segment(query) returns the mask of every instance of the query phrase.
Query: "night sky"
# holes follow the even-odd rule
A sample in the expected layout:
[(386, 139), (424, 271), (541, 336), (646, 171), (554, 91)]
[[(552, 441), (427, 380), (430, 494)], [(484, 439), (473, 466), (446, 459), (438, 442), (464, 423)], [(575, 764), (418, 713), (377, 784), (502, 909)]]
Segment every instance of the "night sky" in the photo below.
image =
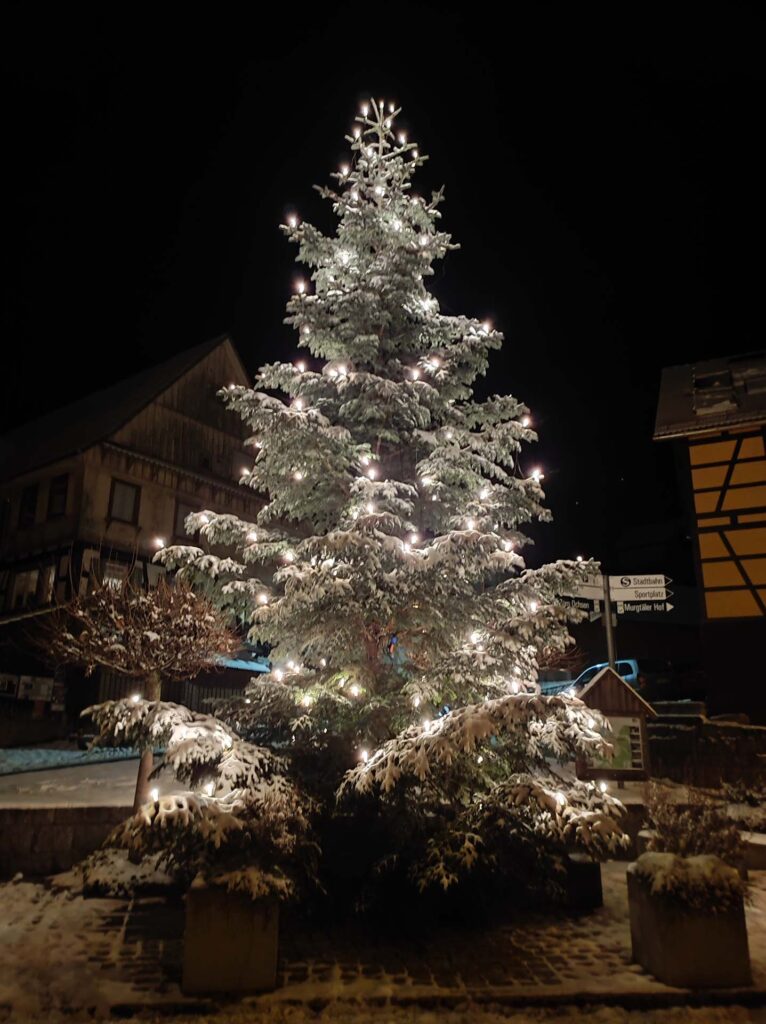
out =
[(543, 466), (555, 523), (540, 535), (540, 556), (596, 555), (616, 571), (663, 571), (665, 566), (637, 565), (626, 545), (640, 535), (666, 541), (670, 557), (684, 563), (684, 532), (671, 448), (651, 442), (661, 366), (758, 348), (762, 343), (764, 201), (762, 29), (755, 7), (722, 5), (714, 21), (698, 6), (676, 14), (646, 6), (583, 13), (580, 5), (503, 8), (502, 24), (487, 5), (466, 5), (455, 15), (438, 5), (283, 5), (277, 14), (215, 15), (190, 22), (187, 6), (159, 16), (156, 7), (124, 7), (106, 19), (26, 5), (7, 20), (3, 55), (5, 112), (3, 369), (0, 429), (8, 428), (215, 336), (230, 332), (248, 368), (295, 353), (294, 334), (281, 321), (293, 274), (294, 253), (277, 228), (289, 208), (329, 229), (332, 217), (311, 187), (337, 168), (359, 100), (373, 94), (402, 104), (402, 123), (431, 158), (420, 189), (445, 184), (444, 226), (463, 247), (438, 266), (433, 288), (445, 310), (490, 318), (507, 336), (483, 390), (511, 392), (528, 401), (541, 434), (539, 450), (524, 463)]

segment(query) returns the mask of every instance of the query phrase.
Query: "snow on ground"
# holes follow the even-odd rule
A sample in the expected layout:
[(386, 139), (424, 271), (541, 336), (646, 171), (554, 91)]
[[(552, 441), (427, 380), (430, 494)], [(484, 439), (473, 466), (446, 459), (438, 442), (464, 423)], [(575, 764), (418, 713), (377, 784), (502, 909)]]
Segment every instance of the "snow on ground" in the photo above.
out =
[[(137, 772), (137, 760), (132, 759), (106, 763), (53, 769), (4, 776), (0, 777), (0, 807), (124, 806), (129, 808), (132, 804)], [(177, 790), (177, 784), (169, 777), (161, 777), (154, 783), (162, 795)]]
[[(337, 1003), (320, 1010), (300, 1006), (257, 1008), (245, 1005), (223, 1009), (214, 1015), (173, 1016), (173, 1024), (256, 1024), (369, 1024), (484, 1024), (549, 1024), (554, 1021), (563, 1024), (746, 1024), (766, 1021), (766, 1010), (740, 1007), (675, 1008), (647, 1010), (628, 1010), (612, 1006), (558, 1007), (534, 1009), (470, 1004), (455, 1009), (412, 1006), (377, 1006)], [(158, 1024), (168, 1024), (169, 1017), (142, 1018)]]
[(101, 921), (107, 904), (113, 905), (114, 901), (93, 900), (85, 901), (62, 892), (54, 893), (40, 885), (21, 881), (3, 886), (0, 895), (0, 1004), (8, 1004), (14, 1009), (10, 1020), (50, 1020), (52, 1014), (64, 1010), (72, 1012), (93, 1005), (104, 1015), (114, 1003), (135, 998), (135, 992), (120, 979), (116, 963), (121, 937), (116, 933), (112, 953), (115, 966), (96, 971), (92, 960), (93, 942), (99, 938)]

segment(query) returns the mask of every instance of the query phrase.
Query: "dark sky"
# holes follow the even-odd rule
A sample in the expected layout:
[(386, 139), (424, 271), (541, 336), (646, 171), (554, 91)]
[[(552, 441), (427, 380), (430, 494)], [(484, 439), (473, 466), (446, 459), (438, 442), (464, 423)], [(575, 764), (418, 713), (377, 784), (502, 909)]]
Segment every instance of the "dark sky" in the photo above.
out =
[(764, 204), (762, 26), (754, 6), (720, 5), (715, 20), (698, 7), (673, 13), (669, 5), (582, 10), (580, 5), (506, 5), (501, 15), (488, 5), (464, 5), (459, 15), (441, 5), (413, 4), (285, 6), (269, 24), (255, 6), (190, 22), (187, 8), (131, 7), (100, 17), (29, 6), (14, 8), (4, 31), (5, 161), (3, 363), (0, 428), (7, 428), (214, 336), (230, 331), (249, 369), (294, 351), (293, 335), (281, 322), (295, 255), (276, 227), (289, 207), (329, 228), (327, 212), (310, 187), (336, 169), (358, 100), (373, 93), (402, 103), (404, 123), (432, 159), (422, 187), (446, 184), (445, 226), (463, 246), (438, 269), (433, 286), (445, 310), (490, 317), (506, 334), (506, 350), (494, 359), (490, 389), (515, 393), (530, 404), (541, 432), (540, 451), (526, 461), (543, 465), (556, 522), (540, 543), (545, 555), (595, 554), (625, 572), (624, 533), (680, 518), (671, 450), (650, 441), (661, 367), (761, 346)]

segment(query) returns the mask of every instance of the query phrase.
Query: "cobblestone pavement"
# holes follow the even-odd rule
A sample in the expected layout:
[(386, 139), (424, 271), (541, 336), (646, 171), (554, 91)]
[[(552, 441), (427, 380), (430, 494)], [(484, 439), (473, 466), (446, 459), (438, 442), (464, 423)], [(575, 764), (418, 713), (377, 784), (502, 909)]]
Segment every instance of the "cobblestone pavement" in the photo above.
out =
[[(457, 1006), (464, 1002), (516, 1004), (576, 1000), (672, 1003), (684, 1000), (684, 994), (661, 984), (631, 963), (624, 862), (603, 866), (604, 907), (584, 917), (536, 916), (513, 924), (471, 929), (443, 928), (396, 939), (360, 925), (322, 930), (284, 918), (280, 943), (279, 988), (249, 1002), (261, 1014), (294, 1005), (317, 1006), (355, 1000), (369, 1004)], [(52, 1019), (51, 1011), (60, 1010), (158, 1007), (160, 1003), (192, 1007), (180, 992), (183, 925), (182, 899), (86, 900), (71, 892), (54, 892), (29, 882), (0, 888), (0, 1022), (18, 999), (29, 1009), (29, 1019)], [(755, 989), (766, 995), (766, 873), (752, 873), (753, 899), (747, 911)]]

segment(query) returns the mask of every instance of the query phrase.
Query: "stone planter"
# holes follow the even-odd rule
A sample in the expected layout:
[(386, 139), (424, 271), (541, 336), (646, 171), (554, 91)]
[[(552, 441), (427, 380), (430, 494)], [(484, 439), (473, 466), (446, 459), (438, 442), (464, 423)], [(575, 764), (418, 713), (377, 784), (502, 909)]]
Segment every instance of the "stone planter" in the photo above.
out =
[(633, 959), (661, 982), (680, 988), (710, 988), (746, 986), (752, 983), (743, 901), (724, 912), (714, 913), (688, 908), (651, 892), (649, 885), (629, 870), (627, 875), (632, 951)]
[(272, 990), (276, 987), (279, 905), (277, 901), (253, 900), (245, 893), (231, 892), (222, 887), (195, 884), (186, 895), (182, 990), (186, 994), (245, 993)]
[(566, 880), (567, 900), (568, 909), (573, 913), (587, 913), (603, 905), (603, 894), (601, 876), (601, 864), (582, 853), (572, 853), (567, 856), (566, 863), (567, 876)]

